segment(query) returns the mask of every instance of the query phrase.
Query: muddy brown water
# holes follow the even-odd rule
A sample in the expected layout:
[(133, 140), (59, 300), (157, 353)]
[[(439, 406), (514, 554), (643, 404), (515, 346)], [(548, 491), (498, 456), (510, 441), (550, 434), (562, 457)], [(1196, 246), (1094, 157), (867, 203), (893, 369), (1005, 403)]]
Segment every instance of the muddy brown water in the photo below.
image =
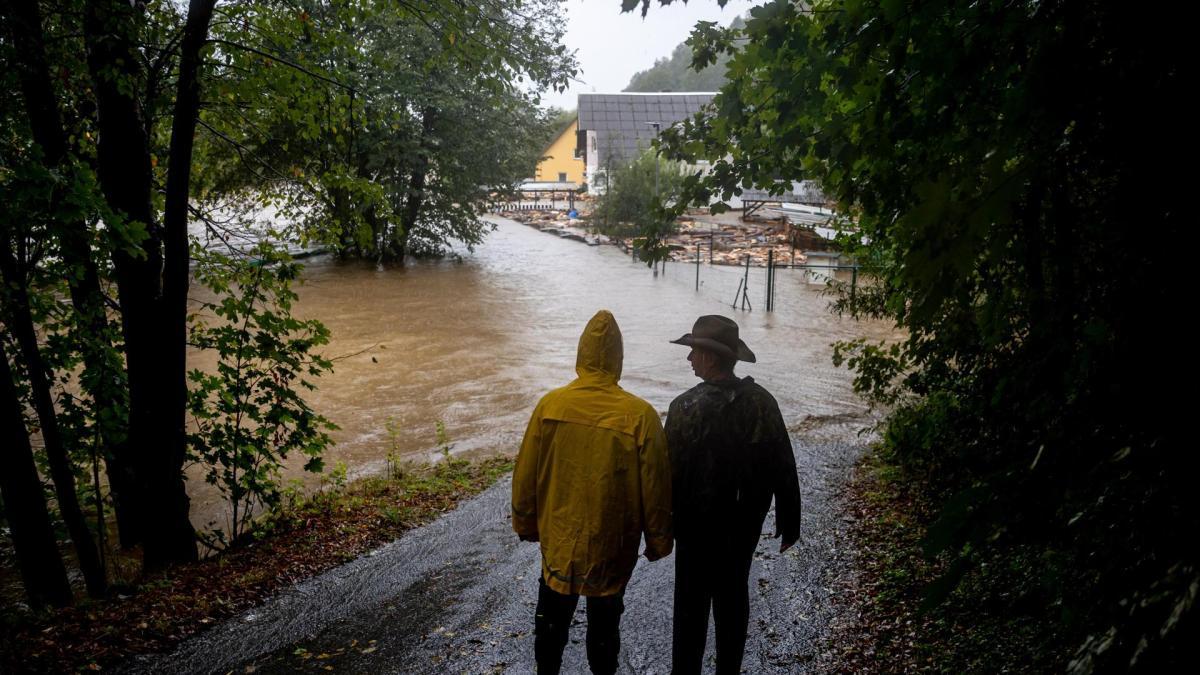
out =
[[(318, 389), (306, 397), (312, 407), (340, 426), (325, 459), (328, 467), (344, 461), (351, 478), (384, 472), (389, 451), (416, 462), (438, 458), (436, 423), (443, 422), (455, 455), (515, 454), (531, 410), (542, 394), (573, 379), (576, 342), (585, 323), (599, 308), (612, 310), (624, 334), (625, 359), (621, 385), (664, 413), (674, 397), (697, 382), (686, 359), (688, 349), (668, 342), (688, 331), (697, 315), (724, 314), (739, 322), (742, 337), (758, 357), (757, 363), (739, 365), (738, 374), (753, 376), (776, 396), (789, 427), (801, 426), (807, 418), (860, 414), (867, 406), (852, 392), (850, 372), (831, 365), (832, 342), (852, 338), (891, 339), (899, 335), (889, 324), (835, 317), (826, 310), (830, 299), (819, 286), (806, 283), (800, 272), (778, 272), (775, 312), (764, 312), (765, 271), (750, 270), (750, 312), (729, 307), (744, 273), (740, 268), (701, 265), (701, 290), (695, 291), (695, 265), (672, 262), (659, 276), (611, 246), (591, 247), (497, 217), (497, 228), (473, 252), (461, 251), (461, 260), (419, 261), (399, 268), (321, 258), (307, 260), (295, 313), (325, 322), (333, 336), (323, 354), (336, 359), (334, 372), (317, 380)], [(226, 505), (193, 465), (188, 482), (194, 525), (204, 529), (226, 520)], [(320, 480), (299, 470), (304, 458), (292, 457), (285, 479), (300, 477), (314, 490)], [(189, 367), (211, 368), (210, 356), (192, 353)], [(388, 419), (396, 421), (397, 434), (387, 432)]]

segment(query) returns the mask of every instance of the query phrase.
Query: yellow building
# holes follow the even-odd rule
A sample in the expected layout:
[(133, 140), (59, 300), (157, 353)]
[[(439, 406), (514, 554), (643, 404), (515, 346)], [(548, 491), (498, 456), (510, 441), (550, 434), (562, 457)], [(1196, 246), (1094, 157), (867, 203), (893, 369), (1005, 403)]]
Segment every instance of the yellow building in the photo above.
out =
[(542, 182), (568, 182), (579, 184), (584, 183), (584, 160), (576, 155), (576, 134), (578, 126), (578, 118), (576, 118), (541, 152), (542, 158), (536, 167), (535, 180)]

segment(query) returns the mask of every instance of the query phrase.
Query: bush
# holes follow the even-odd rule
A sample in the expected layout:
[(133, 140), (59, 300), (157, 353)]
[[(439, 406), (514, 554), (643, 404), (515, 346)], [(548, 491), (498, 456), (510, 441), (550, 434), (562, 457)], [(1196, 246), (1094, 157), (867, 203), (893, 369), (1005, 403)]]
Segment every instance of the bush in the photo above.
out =
[(676, 230), (674, 217), (663, 207), (678, 200), (683, 180), (683, 165), (660, 158), (656, 150), (649, 149), (642, 152), (631, 164), (608, 170), (605, 174), (606, 190), (598, 199), (592, 215), (592, 227), (609, 236), (624, 238), (633, 237), (639, 250), (639, 256), (649, 264), (666, 258), (667, 252), (665, 239)]
[(197, 348), (216, 351), (218, 360), (215, 374), (194, 369), (189, 372), (188, 408), (196, 427), (189, 435), (190, 456), (206, 466), (205, 480), (218, 488), (229, 504), (228, 541), (221, 527), (203, 536), (202, 541), (211, 547), (222, 547), (246, 534), (258, 507), (276, 505), (282, 496), (278, 473), (291, 452), (306, 455), (305, 471), (322, 472), (324, 451), (332, 442), (327, 432), (337, 427), (307, 406), (299, 390), (315, 388), (310, 379), (332, 370), (332, 363), (313, 351), (328, 342), (330, 332), (317, 320), (299, 320), (290, 313), (296, 294), (290, 289), (301, 268), (286, 255), (262, 243), (250, 257), (231, 257), (197, 249), (196, 279), (215, 293), (217, 299), (200, 304), (203, 310), (211, 311), (218, 320), (207, 323), (193, 314), (190, 340)]

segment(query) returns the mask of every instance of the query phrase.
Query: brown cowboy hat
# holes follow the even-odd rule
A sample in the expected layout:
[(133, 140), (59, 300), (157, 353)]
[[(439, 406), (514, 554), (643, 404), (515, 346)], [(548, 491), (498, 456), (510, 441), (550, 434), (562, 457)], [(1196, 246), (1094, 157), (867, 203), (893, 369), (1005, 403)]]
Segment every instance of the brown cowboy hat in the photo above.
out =
[(731, 319), (717, 315), (705, 315), (696, 320), (692, 332), (670, 342), (677, 344), (708, 349), (724, 356), (751, 363), (756, 361), (755, 355), (738, 336), (738, 325)]

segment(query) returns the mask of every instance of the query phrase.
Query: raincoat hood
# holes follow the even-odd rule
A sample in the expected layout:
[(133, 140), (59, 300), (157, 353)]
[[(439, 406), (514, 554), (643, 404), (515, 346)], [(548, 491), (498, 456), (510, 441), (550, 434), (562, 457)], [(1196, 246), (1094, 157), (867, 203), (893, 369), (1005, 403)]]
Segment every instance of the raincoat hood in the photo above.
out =
[(607, 310), (600, 310), (591, 319), (586, 326), (579, 340), (577, 355), (576, 372), (581, 377), (599, 377), (615, 383), (620, 379), (623, 362), (623, 342), (621, 333), (614, 316)]

